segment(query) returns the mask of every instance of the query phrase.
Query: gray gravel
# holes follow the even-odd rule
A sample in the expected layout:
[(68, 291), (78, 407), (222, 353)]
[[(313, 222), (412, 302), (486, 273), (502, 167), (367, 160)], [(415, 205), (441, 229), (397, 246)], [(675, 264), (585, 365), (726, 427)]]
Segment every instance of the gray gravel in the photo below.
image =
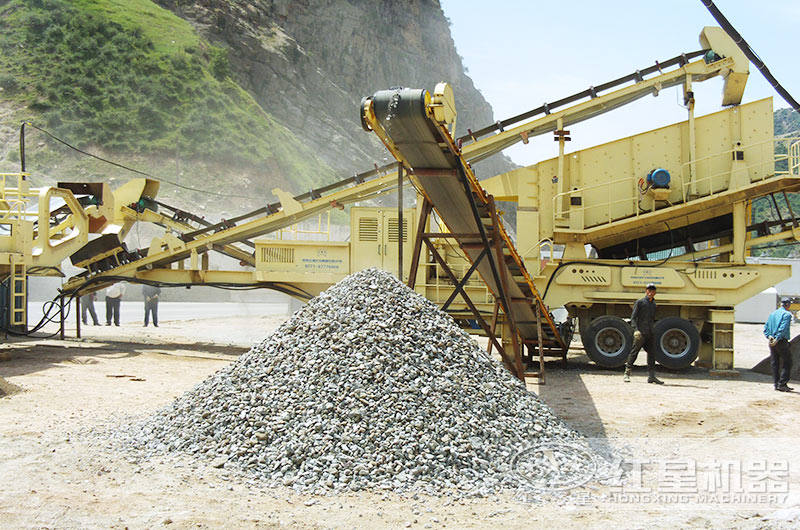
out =
[(579, 438), (499, 363), (489, 357), (447, 314), (382, 270), (370, 269), (349, 276), (308, 303), (261, 343), (132, 430), (133, 444), (146, 455), (168, 452), (186, 453), (217, 467), (232, 468), (270, 484), (289, 486), (301, 492), (338, 492), (371, 489), (440, 493), (448, 491), (483, 495), (518, 486), (525, 480), (511, 470), (513, 457), (521, 450), (542, 441), (576, 442)]

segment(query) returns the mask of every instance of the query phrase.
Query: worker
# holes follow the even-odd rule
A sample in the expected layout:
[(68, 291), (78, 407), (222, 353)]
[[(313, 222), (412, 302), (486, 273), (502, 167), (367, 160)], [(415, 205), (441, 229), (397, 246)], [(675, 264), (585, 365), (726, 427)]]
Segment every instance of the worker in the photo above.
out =
[(93, 326), (98, 326), (99, 322), (94, 305), (94, 301), (96, 300), (96, 293), (92, 293), (86, 294), (80, 297), (81, 313), (82, 324), (87, 325), (87, 313), (92, 316)]
[(105, 301), (106, 305), (106, 314), (107, 326), (110, 326), (113, 318), (113, 321), (116, 326), (120, 326), (120, 312), (121, 300), (126, 288), (124, 282), (120, 282), (114, 284), (107, 289)]
[(143, 287), (144, 303), (145, 316), (144, 317), (144, 327), (148, 327), (150, 313), (152, 313), (152, 321), (154, 327), (158, 327), (158, 303), (161, 290), (159, 287), (145, 284)]
[(644, 297), (636, 301), (633, 307), (630, 322), (634, 330), (634, 340), (626, 364), (624, 375), (624, 382), (630, 382), (631, 370), (643, 345), (647, 353), (647, 361), (649, 373), (647, 382), (660, 385), (664, 383), (655, 377), (655, 367), (653, 327), (655, 321), (656, 305), (655, 301), (656, 285), (651, 283), (646, 286)]
[(792, 366), (791, 351), (789, 342), (792, 313), (788, 310), (791, 304), (791, 299), (784, 297), (781, 301), (781, 306), (770, 314), (764, 327), (764, 335), (768, 338), (770, 349), (770, 358), (775, 390), (783, 392), (788, 392), (792, 390), (788, 385)]

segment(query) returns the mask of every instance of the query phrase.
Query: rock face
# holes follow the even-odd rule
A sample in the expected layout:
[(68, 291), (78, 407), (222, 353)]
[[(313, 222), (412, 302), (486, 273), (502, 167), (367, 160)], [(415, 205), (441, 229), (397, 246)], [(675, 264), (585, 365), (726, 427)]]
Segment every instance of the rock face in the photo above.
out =
[(557, 419), (545, 405), (462, 331), (448, 315), (383, 271), (369, 269), (350, 276), (318, 296), (252, 350), (181, 397), (134, 430), (133, 441), (148, 454), (165, 451), (187, 453), (216, 467), (237, 468), (270, 484), (282, 484), (306, 492), (334, 492), (370, 489), (437, 492), (450, 491), (483, 494), (520, 484), (521, 478), (511, 471), (514, 456), (536, 442), (565, 443), (577, 441), (579, 436)]
[[(154, 0), (191, 23), (210, 41), (228, 49), (234, 77), (269, 112), (301, 139), (313, 146), (321, 158), (337, 171), (350, 172), (383, 163), (386, 152), (373, 136), (362, 132), (358, 113), (360, 98), (381, 89), (398, 86), (432, 89), (438, 81), (449, 81), (454, 87), (458, 112), (458, 135), (494, 122), (491, 108), (466, 74), (450, 34), (448, 22), (437, 0), (355, 0), (332, 2), (320, 0), (255, 0), (250, 2)], [(481, 178), (514, 168), (507, 158), (496, 156), (475, 166)]]

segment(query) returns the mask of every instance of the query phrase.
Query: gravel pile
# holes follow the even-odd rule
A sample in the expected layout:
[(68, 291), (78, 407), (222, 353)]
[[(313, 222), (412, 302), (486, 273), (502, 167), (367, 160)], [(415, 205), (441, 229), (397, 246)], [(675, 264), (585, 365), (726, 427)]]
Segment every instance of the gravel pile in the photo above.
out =
[(270, 484), (282, 484), (303, 492), (338, 492), (368, 489), (485, 494), (516, 486), (522, 479), (511, 470), (515, 454), (539, 441), (575, 441), (579, 438), (500, 364), (488, 356), (448, 315), (383, 271), (368, 269), (348, 277), (318, 296), (248, 353), (215, 374), (135, 429), (133, 442), (147, 453), (182, 452), (210, 461), (214, 466), (239, 469)]

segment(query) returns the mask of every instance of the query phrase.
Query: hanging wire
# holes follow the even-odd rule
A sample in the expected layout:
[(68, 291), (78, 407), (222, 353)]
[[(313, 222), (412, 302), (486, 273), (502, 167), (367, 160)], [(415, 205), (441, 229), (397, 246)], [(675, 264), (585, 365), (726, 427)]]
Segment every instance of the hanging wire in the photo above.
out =
[(41, 132), (55, 141), (79, 153), (130, 172), (144, 176), (183, 189), (200, 193), (221, 197), (248, 199), (254, 198), (250, 196), (231, 194), (224, 194), (183, 185), (177, 182), (150, 174), (146, 172), (124, 165), (83, 150), (73, 145), (52, 133), (36, 125), (29, 121), (24, 121), (25, 124)]
[(800, 105), (792, 96), (778, 81), (771, 73), (766, 65), (719, 9), (712, 0), (701, 0), (703, 4), (728, 35), (737, 45), (745, 55), (758, 69), (764, 77), (782, 98), (796, 111), (800, 112)]

